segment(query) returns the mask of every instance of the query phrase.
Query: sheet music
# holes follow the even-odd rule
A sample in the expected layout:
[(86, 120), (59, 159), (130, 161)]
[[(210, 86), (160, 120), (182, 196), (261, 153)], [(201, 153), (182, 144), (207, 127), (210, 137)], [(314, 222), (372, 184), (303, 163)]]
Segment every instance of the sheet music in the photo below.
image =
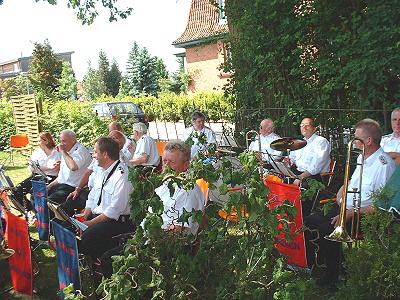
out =
[(74, 226), (79, 229), (83, 231), (85, 231), (88, 227), (87, 225), (79, 221), (72, 217), (68, 216), (68, 214), (62, 209), (60, 205), (49, 201), (48, 203), (48, 207), (54, 212), (56, 218), (62, 221), (66, 221), (71, 223)]
[(276, 172), (277, 172), (288, 177), (295, 178), (299, 177), (293, 173), (286, 165), (285, 163), (277, 161), (276, 160), (274, 164), (272, 164)]

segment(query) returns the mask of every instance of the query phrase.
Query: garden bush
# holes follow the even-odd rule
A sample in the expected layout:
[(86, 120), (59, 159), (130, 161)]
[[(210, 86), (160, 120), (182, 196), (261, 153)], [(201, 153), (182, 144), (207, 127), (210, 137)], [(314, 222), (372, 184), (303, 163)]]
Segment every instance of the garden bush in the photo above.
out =
[(1, 133), (0, 138), (0, 150), (3, 150), (7, 148), (9, 144), (9, 139), (10, 135), (15, 134), (16, 131), (14, 119), (13, 120), (12, 106), (11, 102), (6, 100), (7, 99), (0, 99), (0, 129)]
[[(177, 95), (173, 93), (166, 93), (162, 94), (157, 98), (152, 96), (126, 97), (120, 97), (102, 96), (90, 102), (66, 101), (61, 100), (57, 101), (43, 101), (43, 114), (40, 119), (43, 129), (49, 131), (57, 140), (60, 131), (69, 128), (76, 132), (79, 141), (86, 146), (92, 147), (96, 138), (107, 133), (107, 125), (111, 119), (97, 117), (93, 112), (93, 103), (103, 102), (124, 101), (132, 102), (140, 106), (145, 113), (149, 116), (150, 121), (154, 120), (163, 121), (176, 122), (183, 119), (188, 125), (190, 122), (190, 115), (196, 109), (204, 112), (210, 121), (233, 121), (234, 111), (234, 106), (231, 99), (227, 97), (221, 92), (204, 92), (193, 95)], [(0, 115), (0, 128), (3, 133), (0, 138), (0, 149), (4, 149), (8, 143), (8, 137), (15, 132), (15, 127), (12, 112), (12, 107), (11, 103), (3, 99), (1, 100)], [(122, 126), (128, 136), (131, 132), (131, 124), (123, 123)]]

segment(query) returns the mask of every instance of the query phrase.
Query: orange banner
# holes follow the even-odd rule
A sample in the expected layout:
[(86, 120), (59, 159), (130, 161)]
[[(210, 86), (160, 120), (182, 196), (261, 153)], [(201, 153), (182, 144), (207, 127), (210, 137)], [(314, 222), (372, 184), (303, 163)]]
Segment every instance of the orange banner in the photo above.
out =
[(32, 296), (33, 282), (31, 256), (31, 252), (28, 231), (26, 220), (16, 216), (10, 212), (6, 212), (6, 219), (7, 223), (6, 230), (6, 235), (8, 242), (8, 247), (14, 250), (15, 254), (9, 258), (10, 275), (13, 288), (17, 292)]
[(265, 183), (269, 190), (268, 198), (270, 209), (280, 205), (286, 200), (292, 203), (297, 208), (297, 212), (293, 224), (290, 224), (291, 232), (293, 235), (293, 239), (289, 241), (286, 240), (282, 231), (282, 225), (278, 225), (279, 234), (275, 240), (275, 246), (278, 251), (287, 257), (288, 263), (296, 265), (300, 267), (306, 268), (307, 266), (305, 245), (304, 232), (299, 232), (303, 225), (301, 204), (300, 197), (300, 190), (298, 186), (292, 185), (266, 180)]

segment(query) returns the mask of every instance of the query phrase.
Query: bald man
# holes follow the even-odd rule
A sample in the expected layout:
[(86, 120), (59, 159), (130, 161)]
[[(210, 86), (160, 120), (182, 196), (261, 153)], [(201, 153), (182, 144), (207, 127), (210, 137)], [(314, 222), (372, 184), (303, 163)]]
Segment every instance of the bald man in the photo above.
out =
[[(57, 178), (51, 183), (47, 187), (49, 194), (48, 200), (60, 204), (65, 202), (69, 194), (74, 191), (87, 168), (90, 164), (91, 160), (91, 156), (88, 150), (81, 144), (77, 140), (75, 133), (71, 130), (62, 130), (60, 134), (60, 143), (58, 147), (61, 154), (61, 159), (60, 170)], [(81, 209), (82, 203), (73, 202), (70, 207), (65, 207), (68, 211), (73, 211), (73, 209)]]
[[(270, 144), (281, 137), (274, 132), (274, 123), (272, 119), (268, 118), (261, 121), (259, 129), (259, 137), (261, 142), (261, 152), (257, 157), (268, 164), (271, 164), (271, 159), (276, 160), (280, 158), (282, 153), (279, 151), (274, 150), (270, 148)], [(258, 152), (260, 151), (260, 146), (258, 138), (257, 140), (251, 142), (250, 147), (249, 145), (249, 150), (253, 151)], [(268, 155), (270, 153), (271, 157)]]

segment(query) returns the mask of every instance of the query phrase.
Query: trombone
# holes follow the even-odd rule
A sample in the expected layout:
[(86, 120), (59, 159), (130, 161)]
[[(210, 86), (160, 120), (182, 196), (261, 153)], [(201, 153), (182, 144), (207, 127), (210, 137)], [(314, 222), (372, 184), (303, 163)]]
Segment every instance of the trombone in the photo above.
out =
[[(361, 192), (363, 169), (364, 162), (365, 156), (365, 146), (362, 140), (355, 138), (348, 142), (347, 156), (345, 168), (344, 182), (343, 186), (342, 195), (342, 200), (340, 208), (339, 219), (338, 224), (332, 233), (324, 238), (331, 241), (352, 243), (351, 242), (357, 241), (359, 228), (360, 218), (361, 196)], [(359, 141), (362, 145), (361, 154), (361, 162), (357, 162), (356, 166), (360, 166), (360, 173), (359, 188), (353, 188), (353, 190), (349, 192), (348, 187), (350, 174), (350, 164), (352, 153), (356, 151), (352, 149), (355, 141)], [(347, 199), (348, 193), (354, 193), (353, 194), (353, 216), (351, 226), (351, 235), (348, 234), (346, 230), (346, 215)]]

